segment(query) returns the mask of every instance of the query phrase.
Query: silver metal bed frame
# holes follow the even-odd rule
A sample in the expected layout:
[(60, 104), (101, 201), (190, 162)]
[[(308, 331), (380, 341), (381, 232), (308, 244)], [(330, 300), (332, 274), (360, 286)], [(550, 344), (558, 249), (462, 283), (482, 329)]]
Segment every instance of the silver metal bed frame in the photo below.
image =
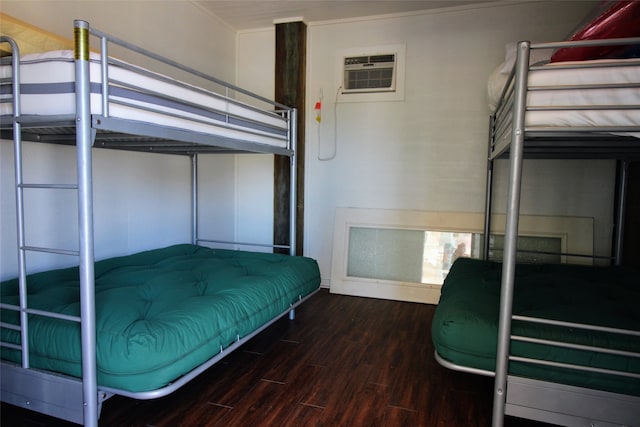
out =
[[(21, 345), (1, 344), (21, 351), (22, 357), (21, 367), (3, 360), (0, 364), (2, 379), (0, 400), (88, 426), (97, 426), (102, 402), (115, 394), (141, 399), (152, 399), (172, 393), (287, 313), (293, 319), (295, 308), (305, 300), (301, 298), (287, 310), (248, 336), (242, 338), (188, 374), (159, 390), (137, 393), (101, 387), (97, 384), (95, 306), (94, 295), (94, 256), (92, 170), (92, 147), (97, 147), (189, 155), (192, 160), (192, 240), (194, 244), (220, 241), (198, 237), (197, 175), (198, 153), (235, 152), (270, 153), (289, 157), (291, 167), (290, 246), (262, 245), (277, 247), (288, 247), (291, 255), (295, 254), (296, 178), (296, 110), (209, 76), (94, 29), (86, 21), (74, 20), (76, 88), (76, 114), (72, 117), (21, 116), (20, 111), (20, 84), (12, 84), (13, 118), (1, 122), (2, 137), (14, 139), (18, 233), (18, 261), (21, 301), (19, 306), (1, 304), (2, 308), (19, 312), (21, 327), (3, 323), (1, 327), (19, 330), (21, 334)], [(114, 44), (223, 87), (227, 102), (236, 102), (229, 92), (249, 97), (255, 102), (282, 116), (288, 124), (286, 148), (206, 134), (181, 129), (117, 119), (109, 116), (109, 84), (102, 84), (102, 115), (90, 114), (89, 43), (90, 35), (100, 39), (102, 81), (111, 83), (108, 73), (108, 45)], [(79, 317), (66, 316), (29, 309), (26, 304), (26, 270), (25, 255), (28, 250), (78, 256), (80, 269), (80, 293), (81, 313)], [(69, 189), (78, 191), (79, 251), (26, 246), (25, 242), (23, 202), (23, 191), (27, 188)], [(28, 315), (41, 315), (79, 322), (81, 326), (82, 360), (82, 378), (78, 379), (31, 368), (29, 360), (28, 329)], [(27, 184), (22, 181), (22, 139), (76, 145), (77, 159), (77, 184)], [(13, 51), (12, 70), (14, 82), (20, 81), (19, 48), (13, 39), (2, 36), (0, 42), (9, 43)], [(239, 245), (261, 246), (253, 243), (235, 243)]]
[[(512, 307), (516, 261), (522, 168), (523, 158), (586, 158), (615, 159), (619, 161), (620, 179), (618, 199), (618, 212), (613, 261), (619, 265), (622, 247), (622, 230), (628, 161), (632, 159), (640, 159), (640, 139), (629, 136), (615, 135), (611, 133), (640, 132), (640, 122), (634, 126), (533, 128), (525, 126), (525, 116), (527, 111), (528, 73), (536, 67), (529, 64), (530, 49), (551, 49), (578, 46), (592, 46), (640, 44), (640, 38), (533, 44), (525, 42), (518, 43), (516, 64), (502, 95), (498, 108), (491, 118), (487, 174), (484, 257), (488, 258), (492, 188), (493, 164), (499, 158), (509, 158), (510, 170), (506, 214), (505, 242), (501, 286), (497, 356), (494, 389), (492, 425), (498, 427), (503, 426), (505, 414), (565, 425), (637, 425), (640, 421), (640, 397), (624, 395), (516, 377), (509, 375), (509, 362), (517, 361), (542, 365), (550, 363), (539, 360), (517, 358), (509, 354), (511, 340), (526, 340), (529, 338), (511, 336), (511, 320), (540, 322), (544, 319), (512, 317)], [(555, 367), (580, 370), (586, 373), (597, 372), (636, 378), (640, 389), (640, 376), (616, 371), (603, 372), (581, 366), (556, 364)], [(495, 373), (453, 365), (437, 356), (440, 363), (449, 368), (487, 375)], [(616, 330), (608, 327), (608, 332), (622, 334), (631, 339), (640, 339), (640, 331)], [(617, 350), (590, 347), (592, 351), (613, 352)], [(594, 326), (576, 324), (571, 326), (595, 330)], [(561, 346), (566, 344), (551, 341), (544, 343), (553, 346)], [(640, 358), (639, 353), (629, 353), (629, 357)], [(559, 67), (576, 68), (581, 66), (573, 64)], [(640, 82), (635, 82), (628, 87), (640, 87)], [(637, 105), (630, 108), (640, 109)]]

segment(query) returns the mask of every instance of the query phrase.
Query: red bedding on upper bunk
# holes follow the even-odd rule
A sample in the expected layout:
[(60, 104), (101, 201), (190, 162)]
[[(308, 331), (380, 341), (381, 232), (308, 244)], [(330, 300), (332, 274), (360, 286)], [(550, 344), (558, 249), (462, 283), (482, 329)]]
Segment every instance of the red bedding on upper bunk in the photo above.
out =
[[(640, 37), (640, 1), (621, 0), (616, 2), (602, 13), (581, 28), (571, 37), (571, 41)], [(554, 53), (551, 58), (551, 62), (578, 61), (611, 58), (621, 58), (638, 56), (640, 46), (598, 46), (594, 47), (563, 48)]]

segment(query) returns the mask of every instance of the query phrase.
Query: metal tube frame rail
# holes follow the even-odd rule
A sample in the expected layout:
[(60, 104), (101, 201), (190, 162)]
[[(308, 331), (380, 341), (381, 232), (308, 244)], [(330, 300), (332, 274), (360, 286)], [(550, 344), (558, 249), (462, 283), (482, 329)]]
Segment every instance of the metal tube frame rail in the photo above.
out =
[[(596, 353), (621, 356), (640, 359), (640, 352), (630, 351), (614, 347), (608, 347), (592, 345), (572, 343), (550, 339), (537, 338), (525, 335), (512, 335), (511, 338), (514, 341), (533, 343), (547, 346), (588, 351)], [(513, 315), (511, 320), (523, 322), (535, 323), (574, 329), (579, 329), (596, 332), (601, 332), (631, 337), (640, 338), (640, 331), (604, 326), (572, 322), (518, 315)], [(510, 360), (542, 365), (553, 366), (582, 371), (602, 373), (612, 375), (640, 379), (640, 374), (621, 370), (598, 368), (570, 363), (562, 363), (539, 358), (533, 358), (518, 356), (510, 356)]]
[[(490, 216), (492, 209), (493, 183), (494, 162), (495, 160), (491, 158), (491, 152), (492, 144), (488, 143), (487, 164), (487, 170), (485, 190), (485, 209), (484, 228), (482, 254), (482, 259), (489, 260), (490, 238), (491, 221)], [(495, 123), (495, 115), (490, 116), (489, 133), (489, 141), (492, 142), (495, 135), (495, 131), (494, 127)]]
[[(561, 341), (535, 338), (524, 336), (512, 335), (512, 340), (516, 341), (568, 349), (594, 352), (604, 354), (636, 358), (640, 358), (640, 353), (595, 346), (568, 343)], [(567, 367), (572, 369), (605, 373), (627, 377), (640, 379), (640, 374), (617, 370), (609, 369), (595, 368), (584, 365), (580, 365), (568, 363), (555, 362), (543, 359), (518, 356), (510, 356), (510, 360), (525, 360), (529, 363), (536, 364), (543, 364)]]
[(297, 255), (296, 234), (297, 210), (297, 158), (296, 154), (297, 144), (297, 108), (288, 108), (280, 112), (287, 118), (288, 126), (287, 136), (290, 161), (290, 206), (289, 215), (290, 227), (289, 244), (263, 243), (255, 242), (235, 241), (200, 237), (198, 225), (199, 218), (198, 211), (198, 161), (197, 154), (192, 154), (192, 240), (193, 244), (204, 243), (212, 243), (241, 246), (247, 246), (283, 249), (289, 249), (289, 255), (293, 256)]
[(84, 423), (85, 427), (97, 427), (99, 415), (96, 354), (95, 288), (94, 259), (92, 170), (92, 156), (91, 149), (93, 144), (90, 103), (89, 46), (90, 27), (86, 21), (74, 20), (74, 37), (75, 47), (74, 51), (76, 82), (76, 142), (78, 185), (78, 213), (80, 258), (79, 262), (80, 284), (81, 341), (82, 359), (82, 379)]
[[(108, 44), (112, 43), (130, 51), (189, 74), (195, 77), (211, 82), (224, 88), (224, 94), (201, 90), (205, 93), (218, 97), (229, 103), (236, 104), (263, 113), (267, 110), (242, 102), (230, 97), (230, 91), (245, 95), (251, 99), (268, 105), (274, 109), (269, 112), (281, 117), (288, 117), (292, 108), (252, 92), (206, 74), (162, 56), (90, 27), (89, 31), (91, 35), (99, 38), (101, 46), (100, 59), (100, 70), (102, 82), (109, 82), (102, 85), (101, 92), (102, 115), (105, 122), (110, 116), (109, 109), (111, 104), (119, 104), (157, 113), (158, 111), (152, 108), (146, 108), (139, 105), (116, 99), (110, 99), (109, 88), (111, 83), (115, 82), (119, 87), (131, 87), (126, 82), (110, 80), (108, 73), (109, 64), (115, 64), (120, 67), (152, 76), (192, 90), (199, 90), (187, 84), (178, 82), (168, 77), (160, 77), (152, 73), (108, 56)], [(205, 110), (225, 115), (225, 125), (215, 125), (217, 126), (229, 126), (231, 114), (220, 110), (204, 108)], [(173, 98), (164, 94), (154, 93), (155, 96), (160, 96), (172, 101), (184, 102), (184, 100)], [(245, 129), (246, 132), (261, 136), (265, 135), (263, 131)], [(273, 152), (290, 155), (285, 148)], [(190, 119), (195, 123), (201, 122), (211, 125), (212, 123), (194, 119)], [(161, 114), (171, 116), (173, 115), (163, 110)], [(116, 126), (112, 121), (110, 127)], [(131, 89), (136, 90), (135, 85)]]
[(292, 154), (290, 157), (290, 213), (290, 233), (289, 237), (290, 243), (289, 252), (291, 256), (295, 256), (297, 252), (296, 244), (297, 206), (297, 156), (296, 152), (297, 146), (297, 109), (290, 110), (289, 119), (289, 138), (291, 146), (290, 147)]
[(198, 154), (191, 154), (191, 210), (192, 208), (191, 217), (191, 240), (193, 245), (197, 244), (198, 240), (198, 211), (199, 207), (198, 198)]
[(524, 123), (525, 114), (530, 42), (520, 42), (517, 48), (516, 71), (516, 78), (514, 90), (514, 103), (513, 123), (511, 137), (509, 187), (507, 202), (507, 215), (506, 222), (503, 267), (502, 271), (498, 337), (496, 360), (496, 372), (493, 398), (492, 427), (502, 427), (504, 423), (504, 415), (506, 404), (506, 395), (511, 327), (511, 318), (513, 299), (519, 214), (524, 141), (525, 132)]
[(614, 239), (613, 255), (614, 261), (614, 265), (620, 266), (622, 262), (624, 239), (624, 233), (625, 211), (627, 203), (628, 175), (629, 173), (629, 163), (625, 160), (617, 161), (618, 171), (618, 184), (616, 221)]
[[(225, 81), (206, 74), (177, 62), (140, 47), (127, 42), (114, 36), (95, 29), (91, 27), (90, 34), (131, 51), (186, 72), (187, 73), (209, 81), (224, 87), (228, 97), (229, 90), (245, 95), (283, 110), (290, 110), (290, 107), (267, 98), (245, 89), (231, 84)], [(104, 51), (101, 56), (104, 63), (108, 59)]]
[(285, 249), (289, 249), (290, 245), (269, 244), (263, 243), (250, 242), (234, 241), (228, 240), (214, 239), (198, 238), (196, 242), (212, 243), (241, 246), (249, 246), (269, 248)]

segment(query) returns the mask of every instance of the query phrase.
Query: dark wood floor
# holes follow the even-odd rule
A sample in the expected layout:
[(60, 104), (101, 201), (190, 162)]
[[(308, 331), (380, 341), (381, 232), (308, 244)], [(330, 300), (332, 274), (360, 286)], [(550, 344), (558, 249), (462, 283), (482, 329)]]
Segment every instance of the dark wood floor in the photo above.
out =
[[(490, 424), (491, 410), (492, 379), (451, 371), (439, 366), (434, 359), (430, 333), (431, 322), (435, 306), (334, 295), (322, 290), (297, 310), (296, 320), (282, 319), (182, 389), (168, 397), (150, 401), (113, 397), (104, 404), (100, 421), (101, 426), (340, 426), (486, 426)], [(71, 426), (75, 425), (2, 404), (1, 426)], [(504, 425), (512, 427), (537, 427), (543, 424), (507, 417)]]

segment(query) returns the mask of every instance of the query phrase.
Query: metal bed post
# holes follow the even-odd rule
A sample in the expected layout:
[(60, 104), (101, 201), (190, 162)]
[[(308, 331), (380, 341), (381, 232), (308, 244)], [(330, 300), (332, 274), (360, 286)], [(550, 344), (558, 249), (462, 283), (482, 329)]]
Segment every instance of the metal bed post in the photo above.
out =
[(626, 196), (628, 184), (628, 175), (629, 163), (625, 160), (617, 161), (618, 165), (618, 187), (616, 221), (614, 240), (614, 265), (620, 266), (622, 262), (623, 245), (624, 225), (625, 218)]
[(198, 244), (198, 157), (196, 153), (191, 155), (191, 178), (192, 186), (191, 190), (192, 192), (191, 196), (192, 200), (192, 219), (191, 217), (192, 225), (192, 244)]
[(98, 406), (96, 352), (95, 296), (94, 291), (95, 284), (94, 267), (92, 185), (92, 159), (91, 155), (92, 139), (90, 104), (89, 45), (89, 23), (75, 19), (74, 27), (75, 48), (74, 52), (76, 81), (76, 138), (78, 185), (78, 211), (80, 258), (79, 262), (82, 363), (83, 400), (84, 410), (84, 426), (97, 427), (99, 413)]
[(109, 56), (108, 51), (108, 41), (106, 36), (102, 35), (100, 38), (101, 48), (101, 55), (102, 59), (101, 63), (102, 99), (102, 117), (109, 117), (109, 91), (108, 60)]
[(290, 255), (295, 256), (297, 252), (296, 245), (297, 199), (297, 157), (296, 153), (297, 145), (297, 109), (290, 109), (289, 121), (290, 119), (290, 149), (292, 153), (290, 157)]
[[(297, 251), (296, 247), (297, 205), (297, 157), (296, 153), (297, 145), (297, 109), (294, 108), (289, 111), (289, 131), (290, 149), (292, 153), (290, 157), (290, 233), (289, 252), (290, 256), (295, 256)], [(295, 320), (295, 308), (291, 308), (289, 312), (289, 320)]]
[(487, 169), (485, 199), (485, 211), (482, 255), (482, 259), (489, 260), (490, 234), (491, 220), (490, 218), (492, 207), (493, 172), (494, 162), (491, 155), (493, 141), (495, 134), (494, 128), (495, 122), (495, 115), (490, 116), (487, 161)]
[(516, 79), (514, 89), (514, 110), (511, 137), (509, 186), (507, 203), (504, 254), (501, 285), (500, 307), (493, 404), (492, 427), (501, 427), (504, 423), (504, 415), (506, 400), (511, 324), (518, 230), (518, 226), (525, 129), (526, 90), (527, 88), (530, 42), (520, 42), (518, 45), (516, 65)]

